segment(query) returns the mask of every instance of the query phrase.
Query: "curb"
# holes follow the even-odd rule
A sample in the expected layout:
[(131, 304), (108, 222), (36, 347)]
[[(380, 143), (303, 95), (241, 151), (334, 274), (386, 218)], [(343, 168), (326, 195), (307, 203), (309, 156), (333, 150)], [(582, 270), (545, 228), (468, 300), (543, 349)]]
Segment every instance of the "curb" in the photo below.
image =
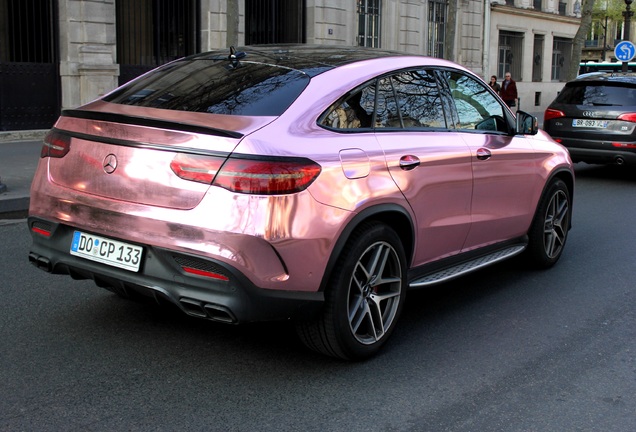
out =
[[(4, 172), (0, 178), (0, 220), (19, 219), (27, 218), (30, 201), (28, 190), (20, 183), (20, 188), (16, 191), (12, 184), (16, 179)], [(35, 141), (42, 141), (49, 130), (44, 130), (0, 131), (0, 152), (4, 145), (8, 145), (12, 143)], [(16, 181), (23, 183), (24, 179), (20, 178)], [(19, 159), (11, 163), (21, 163)]]
[(43, 130), (32, 130), (0, 132), (0, 144), (3, 143), (21, 141), (35, 141), (42, 140), (45, 136), (49, 129)]
[(7, 219), (19, 219), (26, 218), (28, 214), (28, 210), (30, 202), (30, 197), (17, 197), (19, 198), (5, 199), (0, 202), (0, 220)]

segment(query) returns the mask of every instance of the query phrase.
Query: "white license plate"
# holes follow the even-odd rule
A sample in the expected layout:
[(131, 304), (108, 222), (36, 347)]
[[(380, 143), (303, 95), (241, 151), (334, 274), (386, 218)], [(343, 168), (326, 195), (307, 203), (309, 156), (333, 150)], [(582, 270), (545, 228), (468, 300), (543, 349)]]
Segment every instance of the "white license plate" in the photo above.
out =
[(140, 266), (143, 249), (142, 247), (111, 239), (78, 231), (75, 230), (70, 250), (71, 254), (112, 266), (122, 268), (131, 271), (137, 272)]
[(573, 127), (578, 127), (599, 128), (607, 128), (609, 121), (605, 120), (582, 119), (573, 119), (572, 124)]

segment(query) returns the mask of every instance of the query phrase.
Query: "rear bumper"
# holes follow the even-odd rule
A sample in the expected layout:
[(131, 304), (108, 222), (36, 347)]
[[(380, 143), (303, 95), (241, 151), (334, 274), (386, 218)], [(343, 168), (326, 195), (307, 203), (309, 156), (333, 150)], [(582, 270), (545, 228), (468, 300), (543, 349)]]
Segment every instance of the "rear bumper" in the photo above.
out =
[(559, 141), (568, 149), (573, 162), (585, 162), (595, 164), (636, 164), (636, 148), (627, 148), (615, 147), (609, 142), (578, 140), (563, 139)]
[(630, 151), (610, 150), (598, 150), (574, 148), (567, 148), (570, 152), (571, 157), (574, 162), (585, 162), (593, 164), (611, 164), (624, 165), (622, 164), (636, 165), (636, 153)]
[[(29, 258), (31, 263), (42, 270), (55, 274), (65, 274), (77, 279), (92, 279), (98, 286), (108, 289), (125, 297), (140, 294), (154, 298), (159, 302), (166, 301), (175, 305), (188, 315), (228, 323), (234, 323), (306, 317), (318, 311), (323, 301), (323, 293), (316, 292), (285, 291), (259, 288), (233, 267), (217, 260), (167, 249), (145, 245), (143, 264), (137, 273), (84, 259), (70, 254), (69, 249), (74, 227), (35, 217), (29, 217), (28, 224), (33, 240)], [(226, 276), (225, 280), (190, 274), (183, 269), (185, 262), (188, 267)], [(46, 236), (33, 231), (33, 226), (44, 227), (52, 234)]]

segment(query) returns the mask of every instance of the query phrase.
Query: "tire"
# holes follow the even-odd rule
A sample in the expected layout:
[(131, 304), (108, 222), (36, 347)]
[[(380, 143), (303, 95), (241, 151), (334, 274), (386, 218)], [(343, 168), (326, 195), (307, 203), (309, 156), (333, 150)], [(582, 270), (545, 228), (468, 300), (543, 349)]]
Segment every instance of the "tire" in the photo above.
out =
[(394, 329), (402, 309), (406, 295), (407, 273), (405, 253), (400, 239), (393, 229), (381, 223), (367, 223), (355, 230), (342, 252), (330, 277), (325, 294), (325, 304), (321, 315), (313, 321), (302, 321), (297, 324), (297, 331), (304, 344), (311, 349), (324, 354), (346, 360), (361, 360), (375, 355), (388, 340)]
[(529, 242), (527, 252), (532, 265), (538, 268), (548, 268), (552, 266), (559, 260), (564, 248), (570, 227), (571, 217), (571, 199), (569, 190), (562, 180), (557, 179), (552, 181), (540, 200), (536, 213), (528, 234)]

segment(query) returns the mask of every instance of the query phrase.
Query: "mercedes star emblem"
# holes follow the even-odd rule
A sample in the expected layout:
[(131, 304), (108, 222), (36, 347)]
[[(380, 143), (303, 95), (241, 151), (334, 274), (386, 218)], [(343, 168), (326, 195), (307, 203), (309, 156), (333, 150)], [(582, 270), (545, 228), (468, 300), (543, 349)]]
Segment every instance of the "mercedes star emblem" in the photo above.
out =
[(114, 154), (110, 154), (105, 157), (103, 164), (104, 173), (111, 174), (116, 170), (117, 166), (117, 159), (115, 155)]

